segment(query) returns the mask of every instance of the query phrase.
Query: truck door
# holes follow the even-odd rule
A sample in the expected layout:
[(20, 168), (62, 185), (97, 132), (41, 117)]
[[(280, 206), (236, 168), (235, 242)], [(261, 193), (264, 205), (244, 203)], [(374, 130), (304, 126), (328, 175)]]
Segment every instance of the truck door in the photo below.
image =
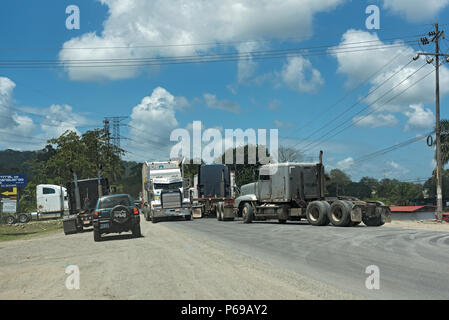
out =
[(258, 187), (258, 191), (257, 189), (258, 194), (257, 196), (259, 200), (263, 201), (264, 200), (270, 200), (271, 198), (271, 191), (272, 183), (269, 175), (261, 175), (259, 176)]

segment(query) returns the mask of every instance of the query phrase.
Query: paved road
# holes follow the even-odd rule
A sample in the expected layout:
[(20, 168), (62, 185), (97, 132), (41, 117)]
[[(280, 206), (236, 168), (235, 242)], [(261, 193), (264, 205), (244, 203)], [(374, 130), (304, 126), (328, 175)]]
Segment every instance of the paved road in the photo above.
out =
[[(193, 224), (170, 224), (170, 229), (195, 233), (202, 236), (205, 241), (214, 241), (247, 255), (328, 284), (360, 297), (371, 299), (449, 299), (449, 233), (389, 227), (371, 228), (360, 226), (355, 228), (313, 227), (304, 222), (292, 223), (281, 225), (274, 222), (258, 222), (248, 225), (244, 224), (240, 221), (228, 222), (219, 222), (213, 219), (196, 220)], [(380, 290), (367, 290), (365, 284), (366, 279), (369, 275), (365, 273), (366, 266), (377, 265), (380, 271)]]
[[(240, 221), (228, 222), (219, 222), (214, 219), (202, 219), (193, 221), (163, 222), (156, 224), (142, 221), (143, 238), (135, 239), (128, 235), (110, 235), (102, 242), (94, 243), (92, 231), (66, 237), (61, 233), (30, 239), (0, 243), (0, 299), (227, 299), (441, 299), (449, 299), (449, 232), (406, 229), (392, 227), (370, 228), (360, 226), (356, 228), (314, 227), (302, 222), (281, 225), (274, 222), (259, 222), (247, 225)], [(81, 280), (80, 290), (67, 290), (65, 269), (67, 265), (79, 265)], [(369, 290), (365, 288), (366, 268), (370, 265), (377, 265), (380, 269), (380, 290)]]

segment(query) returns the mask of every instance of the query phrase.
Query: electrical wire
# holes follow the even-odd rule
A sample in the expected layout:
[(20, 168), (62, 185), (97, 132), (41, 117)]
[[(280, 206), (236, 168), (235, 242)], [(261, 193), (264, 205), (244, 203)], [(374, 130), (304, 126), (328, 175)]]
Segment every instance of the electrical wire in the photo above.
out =
[[(308, 144), (303, 151), (304, 152), (311, 149), (316, 145), (321, 142), (322, 143), (329, 140), (337, 135), (353, 126), (361, 121), (387, 104), (403, 94), (407, 91), (426, 78), (436, 70), (432, 69), (432, 71), (428, 73), (417, 81), (398, 94), (394, 96), (390, 99), (384, 103), (375, 108), (370, 112), (364, 116), (355, 121), (352, 118), (344, 122), (353, 121), (352, 123), (341, 130), (335, 133), (331, 136), (325, 140), (320, 140), (322, 141), (317, 140)], [(371, 106), (386, 95), (383, 96), (367, 106), (356, 114), (354, 116), (362, 112)], [(329, 131), (324, 135), (320, 137), (320, 139), (337, 129), (345, 123), (342, 123), (337, 127)], [(417, 72), (415, 71), (414, 73), (405, 79), (399, 84), (401, 84), (407, 80)], [(417, 71), (421, 70), (424, 66), (417, 70)]]

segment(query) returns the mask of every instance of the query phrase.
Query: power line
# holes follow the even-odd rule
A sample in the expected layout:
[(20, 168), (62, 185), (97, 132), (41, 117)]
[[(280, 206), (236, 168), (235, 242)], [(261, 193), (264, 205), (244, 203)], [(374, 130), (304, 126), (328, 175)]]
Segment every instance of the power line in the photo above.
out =
[[(79, 62), (73, 61), (69, 63), (57, 62), (7, 62), (0, 63), (0, 69), (38, 69), (71, 68), (98, 68), (111, 67), (115, 68), (128, 67), (157, 66), (184, 64), (215, 63), (239, 61), (243, 59), (262, 60), (278, 59), (290, 56), (292, 57), (297, 56), (309, 57), (327, 55), (344, 54), (379, 50), (390, 49), (399, 47), (403, 47), (404, 43), (399, 44), (383, 45), (373, 45), (369, 46), (337, 49), (332, 49), (308, 52), (303, 50), (278, 52), (269, 52), (253, 54), (254, 53), (243, 53), (223, 54), (212, 56), (179, 57), (157, 58), (124, 59), (117, 61), (111, 59), (107, 60), (97, 61), (92, 60)], [(417, 46), (418, 44), (415, 40), (411, 45)]]
[(425, 139), (430, 135), (436, 132), (432, 131), (422, 136), (418, 136), (405, 141), (383, 149), (377, 151), (363, 156), (355, 160), (354, 159), (354, 163), (359, 163), (367, 161), (372, 160), (378, 157), (397, 150), (398, 149), (405, 147), (409, 145)]
[[(249, 43), (258, 43), (278, 41), (299, 40), (306, 40), (311, 37), (307, 36), (305, 37), (289, 37), (282, 39), (266, 39), (244, 40), (240, 40), (224, 42), (210, 42), (183, 44), (167, 44), (145, 45), (123, 46), (114, 46), (92, 47), (52, 47), (54, 48), (46, 47), (48, 48), (42, 47), (25, 47), (21, 48), (17, 47), (6, 47), (0, 48), (0, 50), (21, 50), (25, 51), (36, 50), (94, 50), (117, 49), (134, 49), (157, 48), (184, 47), (201, 46), (227, 46), (236, 44)], [(400, 40), (404, 38), (413, 38), (418, 37), (424, 34), (419, 34), (417, 35), (408, 35), (397, 38), (384, 39), (387, 40)]]
[[(336, 127), (330, 130), (313, 142), (310, 143), (305, 146), (306, 149), (304, 151), (310, 150), (315, 145), (321, 142), (327, 141), (332, 138), (351, 127), (358, 123), (373, 113), (377, 111), (388, 103), (392, 101), (407, 91), (435, 71), (433, 70), (425, 76), (405, 89), (405, 90), (394, 96), (386, 102), (375, 108), (370, 112), (364, 116), (360, 117), (358, 120), (354, 121), (353, 117), (361, 113), (370, 107), (383, 98), (395, 89), (400, 85), (409, 79), (415, 74), (423, 68), (427, 64), (425, 64), (420, 68), (403, 80), (397, 85), (384, 94), (379, 98), (373, 102), (369, 104), (364, 108), (355, 114), (349, 119), (341, 123)], [(337, 132), (325, 140), (322, 139), (349, 121), (353, 121), (350, 125)]]
[[(410, 59), (410, 61), (392, 75), (377, 86), (361, 99), (360, 99), (335, 117), (327, 122), (322, 126), (316, 130), (314, 131), (303, 140), (307, 140), (306, 141), (325, 128), (333, 122), (339, 119), (348, 112), (358, 105), (363, 101), (373, 94), (390, 80), (401, 72), (409, 65), (414, 61)], [(299, 143), (295, 145), (296, 147)], [(388, 66), (389, 64), (385, 65)]]

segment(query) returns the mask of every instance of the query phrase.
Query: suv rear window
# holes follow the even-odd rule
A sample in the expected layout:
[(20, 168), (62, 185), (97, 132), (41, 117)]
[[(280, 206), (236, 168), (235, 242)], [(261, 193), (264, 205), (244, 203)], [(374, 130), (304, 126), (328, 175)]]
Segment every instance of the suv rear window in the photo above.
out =
[(100, 199), (99, 209), (112, 208), (118, 205), (131, 206), (133, 206), (132, 205), (128, 196), (116, 196), (114, 197), (108, 197), (101, 200)]

